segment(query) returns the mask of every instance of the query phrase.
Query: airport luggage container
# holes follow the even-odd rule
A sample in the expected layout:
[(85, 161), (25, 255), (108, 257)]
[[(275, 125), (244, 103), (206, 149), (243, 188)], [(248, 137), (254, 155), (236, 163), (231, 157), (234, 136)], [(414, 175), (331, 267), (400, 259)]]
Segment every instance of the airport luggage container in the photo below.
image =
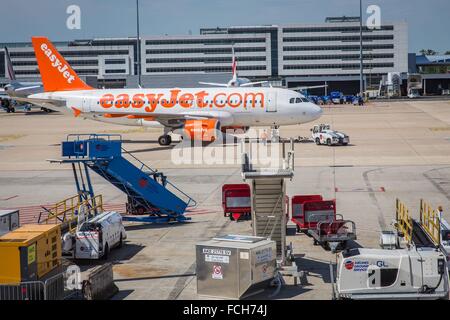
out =
[(224, 217), (229, 216), (231, 220), (237, 221), (243, 217), (250, 217), (251, 211), (251, 203), (250, 186), (247, 184), (224, 184), (222, 187), (222, 205), (224, 212)]
[(0, 237), (0, 283), (8, 284), (29, 281), (35, 281), (40, 279), (60, 265), (61, 261), (61, 236), (60, 225), (51, 224), (45, 225), (30, 224), (19, 228)]
[(0, 210), (0, 236), (18, 228), (20, 224), (19, 223), (19, 210)]
[(263, 237), (240, 235), (228, 235), (215, 238), (211, 240), (197, 243), (196, 248), (196, 256), (197, 294), (202, 295), (233, 299), (239, 299), (260, 292), (268, 286), (276, 274), (277, 261), (276, 260), (277, 253), (276, 246), (276, 242)]
[(306, 232), (314, 239), (314, 244), (319, 244), (325, 248), (330, 250), (334, 253), (338, 250), (342, 250), (346, 249), (348, 240), (356, 240), (356, 227), (354, 222), (350, 220), (344, 220), (341, 214), (336, 214), (336, 219), (329, 221), (327, 220), (319, 221), (314, 229), (310, 229)]
[[(331, 211), (333, 211), (332, 215), (335, 216), (335, 203), (333, 199), (332, 203), (324, 201), (321, 195), (297, 195), (292, 197), (291, 205), (292, 209), (292, 216), (291, 221), (297, 225), (297, 232), (304, 232), (306, 233), (308, 229), (315, 228), (317, 224), (318, 219), (321, 218), (319, 215), (322, 211), (318, 209), (326, 209), (332, 207)], [(330, 210), (328, 210), (327, 215), (331, 214)], [(306, 212), (305, 209), (305, 204), (306, 206)], [(325, 216), (325, 212), (323, 212)]]

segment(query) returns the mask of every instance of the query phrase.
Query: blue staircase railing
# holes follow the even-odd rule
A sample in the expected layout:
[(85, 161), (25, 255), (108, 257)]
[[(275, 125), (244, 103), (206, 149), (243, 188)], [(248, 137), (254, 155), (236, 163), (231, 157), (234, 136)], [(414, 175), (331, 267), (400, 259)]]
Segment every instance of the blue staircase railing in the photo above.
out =
[(161, 176), (162, 176), (163, 181), (162, 182), (167, 188), (167, 185), (174, 189), (174, 191), (175, 191), (185, 198), (187, 203), (187, 207), (195, 207), (197, 206), (197, 202), (187, 194), (180, 189), (171, 182), (168, 180), (166, 178), (162, 173), (158, 171), (153, 169), (144, 163), (136, 157), (130, 152), (123, 148), (122, 149), (125, 153), (131, 157), (141, 165), (142, 166), (138, 169), (142, 171), (145, 169), (150, 171), (152, 175)]

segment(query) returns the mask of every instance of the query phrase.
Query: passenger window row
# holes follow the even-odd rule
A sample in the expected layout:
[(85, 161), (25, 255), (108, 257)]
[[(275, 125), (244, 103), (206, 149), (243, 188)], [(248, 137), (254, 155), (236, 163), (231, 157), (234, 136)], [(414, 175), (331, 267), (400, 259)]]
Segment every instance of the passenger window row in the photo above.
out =
[(309, 102), (309, 100), (305, 98), (298, 97), (296, 98), (291, 98), (289, 101), (291, 104), (305, 102)]

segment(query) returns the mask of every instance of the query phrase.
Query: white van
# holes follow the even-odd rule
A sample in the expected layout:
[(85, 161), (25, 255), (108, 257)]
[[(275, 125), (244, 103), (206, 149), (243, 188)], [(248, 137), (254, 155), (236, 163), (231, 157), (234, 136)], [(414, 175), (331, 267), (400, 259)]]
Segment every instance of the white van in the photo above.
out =
[(92, 259), (107, 258), (111, 248), (116, 247), (121, 247), (124, 239), (126, 239), (126, 233), (122, 221), (121, 215), (116, 212), (113, 211), (109, 212), (105, 212), (81, 224), (75, 236), (75, 248), (74, 257), (77, 259)]

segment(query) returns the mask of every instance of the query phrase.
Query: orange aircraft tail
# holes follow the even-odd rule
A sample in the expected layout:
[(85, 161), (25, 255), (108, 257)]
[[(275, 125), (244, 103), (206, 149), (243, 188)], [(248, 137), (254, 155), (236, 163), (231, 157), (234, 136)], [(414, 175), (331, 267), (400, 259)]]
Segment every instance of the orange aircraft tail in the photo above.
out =
[(83, 90), (89, 90), (94, 88), (87, 85), (84, 81), (80, 79), (76, 73), (67, 62), (60, 54), (49, 40), (45, 37), (32, 37), (32, 41), (44, 88), (45, 92), (60, 91)]

